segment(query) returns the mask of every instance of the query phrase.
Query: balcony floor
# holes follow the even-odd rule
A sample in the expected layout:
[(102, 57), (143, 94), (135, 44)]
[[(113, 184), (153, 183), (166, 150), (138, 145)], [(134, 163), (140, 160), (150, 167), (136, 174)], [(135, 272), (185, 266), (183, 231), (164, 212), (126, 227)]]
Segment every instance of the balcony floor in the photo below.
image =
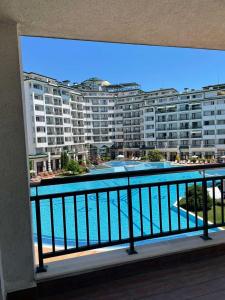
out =
[[(38, 276), (39, 280), (38, 292), (40, 300), (85, 300), (83, 299), (92, 300), (113, 300), (164, 299), (168, 300), (177, 299), (193, 299), (204, 300), (217, 298), (218, 299), (225, 299), (225, 231), (210, 234), (213, 239), (206, 242), (196, 236), (182, 239), (177, 239), (152, 245), (138, 247), (138, 254), (129, 256), (125, 253), (124, 249), (77, 258), (74, 260), (71, 259), (60, 262), (49, 263), (49, 269), (47, 273), (42, 273)], [(67, 273), (72, 275), (71, 270), (76, 268), (77, 272), (76, 277), (70, 279), (58, 276), (54, 270), (61, 270), (67, 265)], [(111, 256), (112, 268), (104, 269), (104, 260), (108, 261)], [(91, 267), (92, 273), (86, 273), (84, 267), (85, 263)], [(55, 281), (48, 281), (55, 272)], [(129, 264), (124, 264), (127, 257)], [(83, 265), (83, 270), (78, 271)], [(151, 255), (151, 259), (146, 259)], [(95, 268), (98, 264), (99, 268)]]
[(41, 300), (67, 300), (65, 299), (71, 300), (75, 299), (84, 300), (98, 300), (113, 300), (124, 299), (122, 300), (149, 299), (168, 299), (166, 300), (175, 299), (196, 299), (200, 300), (215, 299), (225, 299), (225, 256), (211, 257), (210, 259), (188, 263), (180, 264), (176, 266), (168, 268), (164, 267), (154, 271), (152, 270), (133, 275), (120, 279), (115, 279), (101, 284), (64, 292), (64, 293), (48, 297), (42, 297)]

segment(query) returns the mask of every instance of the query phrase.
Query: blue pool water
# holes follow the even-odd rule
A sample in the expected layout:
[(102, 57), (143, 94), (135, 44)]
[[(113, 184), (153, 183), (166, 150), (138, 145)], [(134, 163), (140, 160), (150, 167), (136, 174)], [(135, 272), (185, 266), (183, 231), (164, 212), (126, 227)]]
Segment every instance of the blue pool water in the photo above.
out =
[[(62, 185), (42, 187), (38, 188), (39, 195), (92, 189), (99, 188), (121, 186), (120, 197), (121, 234), (123, 239), (128, 238), (128, 218), (127, 191), (121, 187), (127, 184), (127, 178), (121, 178), (115, 179), (66, 184)], [(85, 199), (84, 195), (79, 195), (76, 200), (77, 205), (78, 227), (78, 236), (76, 237), (74, 219), (74, 201), (72, 197), (65, 197), (66, 214), (67, 242), (69, 247), (74, 247), (76, 238), (77, 239), (80, 246), (88, 244), (86, 235), (87, 229), (85, 207)], [(134, 230), (134, 235), (139, 237), (141, 230), (140, 210), (142, 209), (142, 215), (144, 235), (150, 234), (149, 194), (147, 188), (142, 188), (141, 194), (142, 196), (142, 206), (140, 208), (139, 193), (137, 189), (132, 189)], [(170, 203), (168, 203), (167, 190), (163, 185), (161, 189), (162, 225), (162, 231), (165, 232), (169, 230), (169, 224), (168, 209), (171, 213), (172, 230), (178, 230), (178, 212), (175, 205), (177, 198), (176, 189), (176, 185), (170, 185)], [(108, 169), (92, 170), (92, 173), (116, 172), (121, 171), (150, 169), (170, 167), (171, 166), (168, 162), (158, 163), (143, 163), (134, 161), (126, 162), (112, 162), (107, 163)], [(144, 183), (196, 178), (202, 177), (201, 172), (174, 173), (172, 176), (167, 174), (132, 178), (130, 184)], [(56, 245), (60, 246), (64, 244), (63, 231), (63, 211), (61, 198), (54, 198), (53, 203), (55, 238)], [(98, 238), (97, 233), (97, 217), (96, 194), (88, 194), (89, 232), (90, 244), (95, 244)], [(110, 214), (111, 236), (112, 241), (119, 238), (118, 196), (116, 191), (109, 192), (110, 200)], [(41, 201), (41, 218), (43, 239), (45, 244), (51, 244), (51, 231), (50, 208), (49, 199)], [(109, 240), (108, 231), (108, 214), (107, 197), (106, 193), (99, 193), (100, 212), (100, 237), (103, 242)], [(158, 189), (153, 187), (151, 195), (152, 203), (152, 213), (153, 233), (160, 233), (160, 227)], [(181, 230), (187, 228), (187, 217), (186, 212), (181, 210), (180, 215)], [(36, 240), (36, 229), (35, 208), (34, 203), (32, 203), (34, 236)], [(189, 228), (195, 227), (195, 218), (189, 213)], [(185, 187), (182, 183), (179, 187), (179, 196), (184, 197)], [(202, 225), (201, 219), (198, 219), (198, 226)], [(30, 194), (35, 195), (35, 190), (32, 189)], [(185, 235), (199, 234), (195, 233), (186, 233)]]

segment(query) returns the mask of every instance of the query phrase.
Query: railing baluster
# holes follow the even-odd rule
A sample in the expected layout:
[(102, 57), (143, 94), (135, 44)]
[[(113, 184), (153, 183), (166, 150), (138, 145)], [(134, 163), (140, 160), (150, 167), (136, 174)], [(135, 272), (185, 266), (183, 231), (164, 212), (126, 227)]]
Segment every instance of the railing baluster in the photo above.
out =
[(100, 224), (100, 215), (99, 200), (99, 195), (100, 194), (96, 193), (96, 200), (97, 216), (97, 229), (98, 241), (99, 245), (101, 243), (101, 239)]
[[(36, 211), (36, 215), (37, 233), (38, 251), (39, 265), (36, 269), (37, 274), (38, 273), (42, 272), (46, 272), (47, 270), (47, 266), (44, 265), (43, 256), (43, 250), (42, 237), (41, 220), (40, 204), (40, 200), (38, 199), (35, 200)], [(37, 196), (37, 192), (36, 190), (36, 194)]]
[(153, 234), (153, 225), (152, 210), (152, 198), (151, 191), (151, 187), (148, 188), (149, 200), (149, 209), (150, 225), (150, 230), (152, 236)]
[(107, 204), (108, 220), (108, 232), (109, 242), (111, 242), (111, 224), (110, 209), (110, 195), (108, 190), (107, 192)]
[(129, 231), (129, 240), (130, 246), (128, 250), (127, 251), (129, 255), (135, 254), (137, 253), (134, 247), (134, 242), (133, 225), (133, 216), (132, 199), (132, 191), (131, 189), (129, 177), (128, 178), (128, 184), (127, 195), (128, 213)]
[(121, 225), (121, 210), (120, 195), (120, 190), (117, 190), (117, 194), (118, 208), (118, 222), (119, 236), (119, 240), (123, 239), (122, 238)]
[(75, 194), (73, 198), (74, 202), (74, 217), (75, 233), (75, 240), (76, 248), (80, 247), (79, 246), (79, 240), (78, 231), (78, 227), (77, 212), (77, 197)]
[(62, 199), (62, 203), (63, 215), (63, 226), (64, 242), (64, 247), (66, 251), (67, 249), (67, 237), (66, 222), (66, 218), (65, 203), (65, 198), (63, 195)]
[(54, 225), (54, 219), (53, 204), (53, 200), (54, 199), (50, 198), (50, 212), (51, 228), (52, 244), (52, 251), (55, 252), (55, 240)]
[(222, 194), (224, 194), (223, 179), (221, 179), (221, 214), (222, 224), (224, 224), (224, 195)]
[(203, 235), (200, 237), (204, 240), (208, 240), (211, 239), (208, 234), (208, 216), (207, 199), (207, 182), (204, 173), (204, 177), (202, 183), (202, 187), (203, 211)]
[(197, 193), (196, 188), (197, 190), (196, 184), (196, 180), (194, 183), (194, 203), (195, 217), (195, 226), (197, 229), (198, 225), (198, 214), (197, 199)]
[(141, 231), (141, 235), (142, 237), (144, 232), (143, 231), (143, 218), (142, 203), (142, 197), (141, 188), (139, 188), (139, 198), (140, 212), (140, 219)]
[(86, 192), (85, 195), (85, 207), (86, 223), (86, 230), (87, 242), (87, 246), (91, 245), (90, 244), (89, 235), (89, 223), (88, 208), (88, 197)]
[(170, 185), (167, 185), (167, 193), (168, 207), (168, 217), (169, 231), (172, 231), (171, 216), (170, 201)]
[(189, 184), (185, 183), (185, 190), (186, 198), (185, 196), (186, 200), (186, 216), (187, 228), (189, 231), (189, 207), (188, 192), (188, 185)]
[(177, 202), (178, 216), (178, 230), (182, 229), (181, 228), (180, 219), (180, 206), (179, 197), (180, 199), (179, 192), (179, 184), (176, 184), (176, 188)]
[(159, 214), (160, 228), (160, 233), (162, 233), (162, 214), (161, 199), (161, 189), (159, 185), (158, 188), (158, 196), (159, 210)]
[(215, 195), (215, 180), (212, 180), (213, 195), (213, 220), (215, 225), (217, 223), (216, 216), (216, 210)]

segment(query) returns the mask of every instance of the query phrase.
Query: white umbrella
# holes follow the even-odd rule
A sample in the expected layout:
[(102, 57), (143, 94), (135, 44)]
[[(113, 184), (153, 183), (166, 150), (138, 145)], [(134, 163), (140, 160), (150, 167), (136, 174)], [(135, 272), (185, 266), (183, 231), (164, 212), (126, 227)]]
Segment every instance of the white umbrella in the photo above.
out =
[(198, 156), (197, 155), (193, 155), (192, 158), (198, 158)]
[(118, 158), (124, 158), (124, 155), (121, 154), (116, 157)]

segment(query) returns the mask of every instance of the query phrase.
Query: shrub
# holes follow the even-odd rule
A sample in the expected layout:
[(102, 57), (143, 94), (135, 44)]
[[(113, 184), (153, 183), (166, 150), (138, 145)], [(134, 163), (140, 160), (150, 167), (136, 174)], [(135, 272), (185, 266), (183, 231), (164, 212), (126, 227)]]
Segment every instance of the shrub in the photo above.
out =
[(78, 162), (74, 160), (70, 160), (68, 163), (66, 170), (70, 172), (74, 175), (80, 173), (80, 167)]
[(175, 158), (176, 161), (179, 162), (180, 162), (180, 157), (178, 153)]
[(154, 162), (162, 160), (164, 158), (162, 154), (159, 150), (150, 150), (147, 155), (149, 161), (150, 161)]
[(148, 156), (141, 156), (141, 160), (148, 160)]
[[(187, 195), (188, 197), (188, 206), (189, 210), (194, 211), (195, 209), (195, 192), (194, 185), (188, 187)], [(203, 209), (203, 191), (201, 186), (197, 185), (196, 186), (196, 210), (198, 211), (202, 211)], [(208, 191), (207, 194), (207, 209), (210, 210), (212, 206), (212, 198), (210, 197)], [(185, 209), (187, 208), (186, 201), (186, 197), (183, 197), (180, 201), (180, 206)]]
[(65, 169), (66, 170), (68, 166), (69, 160), (69, 159), (68, 155), (66, 151), (63, 151), (61, 154), (61, 169)]

